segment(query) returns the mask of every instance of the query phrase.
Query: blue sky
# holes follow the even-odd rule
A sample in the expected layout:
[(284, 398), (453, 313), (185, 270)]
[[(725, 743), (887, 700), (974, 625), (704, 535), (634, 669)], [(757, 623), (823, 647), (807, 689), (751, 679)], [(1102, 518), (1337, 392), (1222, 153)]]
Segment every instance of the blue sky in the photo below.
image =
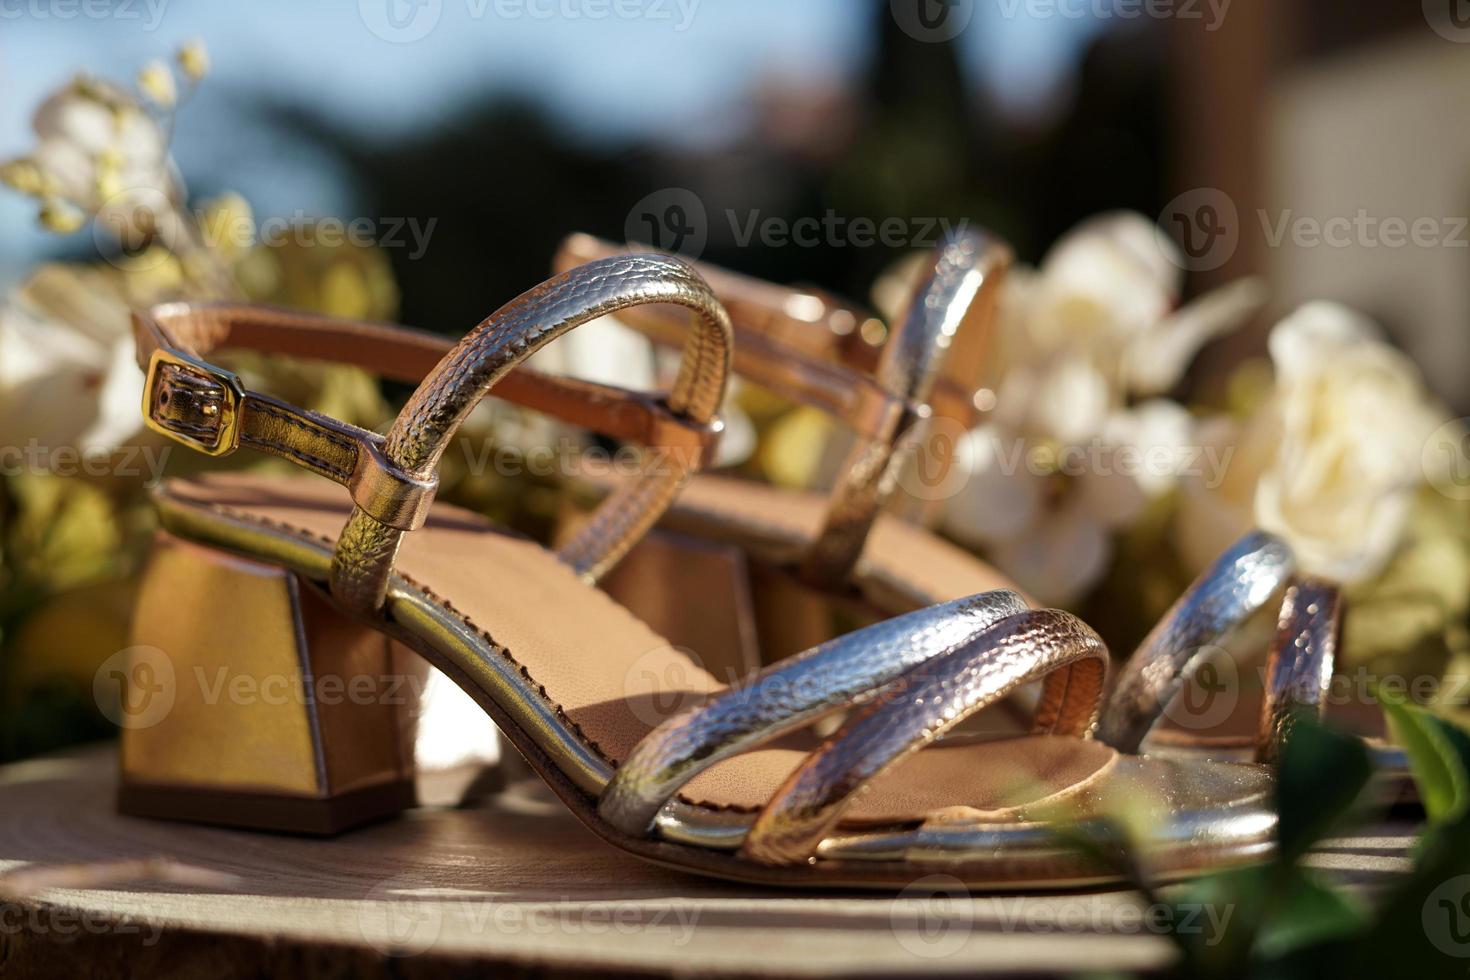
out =
[[(326, 213), (351, 206), (320, 162), (301, 158), (285, 169), (257, 143), (239, 112), (256, 95), (303, 104), (339, 121), (387, 137), (408, 139), (491, 87), (528, 94), (587, 137), (645, 135), (716, 143), (726, 131), (739, 129), (745, 95), (758, 78), (777, 73), (797, 79), (838, 80), (859, 69), (871, 50), (872, 7), (849, 0), (321, 0), (252, 0), (230, 4), (202, 0), (0, 0), (0, 158), (23, 152), (30, 143), (29, 116), (37, 101), (80, 69), (125, 81), (148, 58), (165, 57), (182, 40), (199, 35), (211, 49), (216, 71), (182, 115), (174, 148), (184, 170), (224, 159), (230, 164), (207, 169), (241, 174), (233, 183), (264, 213), (287, 213), (298, 207)], [(974, 17), (959, 38), (972, 83), (1017, 109), (1064, 91), (1077, 50), (1099, 28), (1096, 22), (1053, 17), (1043, 22), (1006, 14), (1002, 0), (974, 0)], [(46, 243), (33, 229), (33, 206), (0, 194), (0, 281), (12, 279), (20, 262)], [(378, 35), (402, 24), (400, 38), (433, 25), (421, 39), (397, 44)], [(606, 12), (642, 10), (637, 19)]]

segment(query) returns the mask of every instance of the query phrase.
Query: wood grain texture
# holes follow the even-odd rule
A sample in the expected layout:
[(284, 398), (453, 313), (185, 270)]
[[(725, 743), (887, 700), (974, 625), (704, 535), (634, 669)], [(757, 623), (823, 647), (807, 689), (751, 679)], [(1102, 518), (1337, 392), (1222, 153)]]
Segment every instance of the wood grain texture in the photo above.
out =
[[(0, 890), (23, 888), (26, 894), (0, 896), (0, 975), (238, 977), (283, 973), (331, 976), (451, 976), (494, 968), (496, 975), (606, 973), (647, 976), (680, 973), (743, 975), (1128, 971), (1166, 967), (1172, 956), (1168, 940), (1138, 927), (1138, 897), (1125, 891), (1023, 896), (949, 895), (938, 878), (900, 895), (784, 891), (726, 884), (644, 864), (602, 843), (553, 802), (518, 793), (473, 809), (415, 811), (402, 819), (324, 841), (146, 821), (116, 815), (114, 751), (104, 748), (0, 768)], [(1372, 835), (1334, 841), (1312, 860), (1338, 878), (1366, 888), (1406, 869), (1411, 829), (1408, 825), (1378, 827)], [(144, 859), (172, 870), (173, 883), (117, 876)], [(112, 880), (90, 880), (96, 866), (113, 869)]]

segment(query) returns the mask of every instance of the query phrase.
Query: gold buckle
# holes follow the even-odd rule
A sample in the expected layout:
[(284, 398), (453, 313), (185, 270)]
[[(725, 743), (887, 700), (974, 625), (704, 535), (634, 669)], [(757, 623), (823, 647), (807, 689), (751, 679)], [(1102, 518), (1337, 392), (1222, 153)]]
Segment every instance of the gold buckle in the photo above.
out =
[(143, 414), (149, 428), (210, 456), (226, 456), (238, 449), (245, 391), (238, 376), (176, 351), (158, 347), (150, 358), (143, 398)]

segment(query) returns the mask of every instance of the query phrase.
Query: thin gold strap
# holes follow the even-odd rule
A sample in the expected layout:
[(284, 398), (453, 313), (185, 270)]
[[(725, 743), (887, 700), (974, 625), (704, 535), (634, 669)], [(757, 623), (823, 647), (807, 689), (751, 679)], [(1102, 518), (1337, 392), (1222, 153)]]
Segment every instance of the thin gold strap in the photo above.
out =
[(844, 635), (765, 669), (741, 686), (727, 690), (701, 706), (666, 721), (643, 738), (620, 766), (599, 799), (599, 814), (612, 825), (635, 836), (649, 832), (660, 809), (691, 779), (723, 760), (755, 748), (834, 711), (851, 708), (925, 661), (944, 655), (1006, 617), (1026, 611), (1026, 604), (1014, 591), (998, 590), (947, 602), (890, 619)]
[[(412, 395), (391, 428), (381, 451), (389, 464), (416, 479), (430, 479), (455, 432), (476, 404), (528, 357), (562, 334), (604, 315), (651, 302), (686, 308), (692, 326), (678, 377), (667, 395), (649, 403), (664, 406), (675, 426), (693, 434), (718, 431), (717, 416), (730, 366), (731, 332), (728, 317), (707, 284), (684, 262), (664, 256), (626, 255), (590, 263), (553, 277), (500, 308), (454, 347)], [(689, 476), (703, 463), (704, 452), (666, 452), (638, 478), (609, 496), (558, 555), (590, 581), (611, 567), (662, 514)], [(344, 528), (334, 554), (331, 585), (334, 596), (351, 609), (372, 610), (382, 605), (403, 529), (384, 522), (359, 505)]]
[(801, 763), (767, 803), (748, 832), (740, 855), (765, 864), (798, 864), (810, 859), (863, 788), (906, 756), (929, 745), (971, 715), (1002, 698), (1019, 685), (1045, 677), (1043, 707), (1036, 716), (1034, 732), (1087, 737), (1096, 724), (1106, 674), (1107, 650), (1099, 637), (1079, 619), (1055, 610), (1040, 610), (1012, 616), (987, 629), (955, 651), (924, 663), (859, 711)]
[(1327, 694), (1333, 673), (1342, 617), (1341, 589), (1333, 583), (1312, 577), (1296, 577), (1287, 588), (1273, 641), (1268, 654), (1266, 683), (1257, 748), (1257, 762), (1276, 764), (1297, 719), (1306, 716), (1320, 719), (1325, 710)]
[(803, 563), (803, 576), (815, 585), (834, 586), (846, 581), (859, 559), (875, 520), (898, 484), (899, 475), (933, 411), (930, 399), (952, 346), (963, 343), (968, 358), (983, 346), (975, 339), (987, 334), (999, 283), (1011, 261), (1010, 250), (996, 240), (975, 232), (952, 235), (938, 250), (932, 273), (916, 292), (904, 318), (893, 327), (878, 365), (876, 379), (881, 388), (895, 395), (906, 409), (888, 420), (883, 432), (854, 447), (838, 475), (822, 530)]

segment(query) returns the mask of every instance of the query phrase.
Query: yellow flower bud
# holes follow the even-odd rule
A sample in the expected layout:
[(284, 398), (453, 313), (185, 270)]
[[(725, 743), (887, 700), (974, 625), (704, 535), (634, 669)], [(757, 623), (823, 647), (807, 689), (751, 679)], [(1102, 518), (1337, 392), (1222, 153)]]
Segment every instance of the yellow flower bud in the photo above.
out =
[(39, 215), (39, 222), (45, 229), (60, 234), (69, 234), (76, 231), (85, 223), (86, 217), (84, 213), (70, 204), (55, 198), (49, 198), (43, 202)]
[(173, 108), (177, 102), (177, 90), (173, 74), (163, 62), (155, 60), (147, 64), (138, 74), (137, 83), (141, 92), (155, 104), (163, 108)]
[(43, 173), (35, 163), (27, 159), (16, 159), (0, 164), (0, 182), (24, 194), (38, 197), (42, 194), (46, 183)]
[(187, 77), (192, 81), (197, 82), (210, 72), (211, 66), (210, 56), (206, 47), (201, 39), (193, 39), (182, 46), (177, 53), (177, 61)]
[(254, 246), (256, 229), (250, 205), (240, 194), (228, 192), (203, 203), (201, 229), (205, 242), (213, 249), (221, 250), (229, 256), (244, 253)]

